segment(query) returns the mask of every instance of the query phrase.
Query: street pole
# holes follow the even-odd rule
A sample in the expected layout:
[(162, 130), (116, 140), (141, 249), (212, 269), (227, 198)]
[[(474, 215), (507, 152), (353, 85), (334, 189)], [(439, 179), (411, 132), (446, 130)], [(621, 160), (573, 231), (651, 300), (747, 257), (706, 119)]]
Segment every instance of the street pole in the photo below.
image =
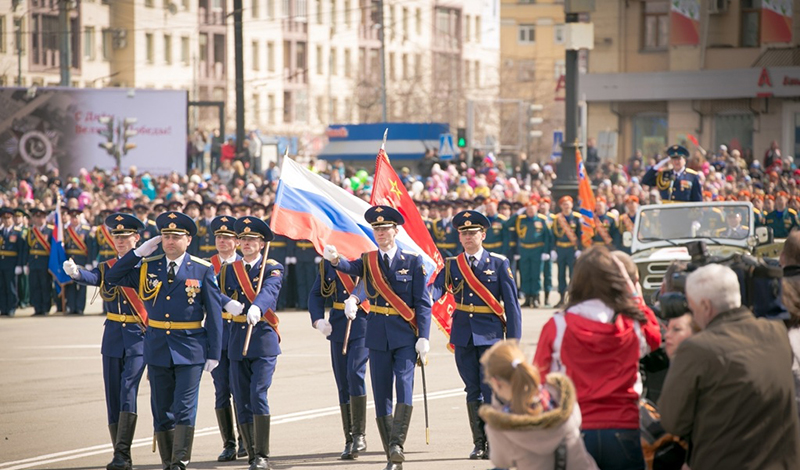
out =
[(22, 87), (22, 42), (23, 38), (22, 27), (22, 18), (17, 18), (19, 19), (15, 19), (16, 27), (16, 45), (18, 73), (17, 78), (17, 86)]
[(243, 151), (244, 147), (245, 131), (244, 86), (243, 43), (243, 0), (233, 0), (233, 4), (235, 55), (235, 84), (236, 88), (235, 92), (236, 110), (236, 144), (237, 154)]
[(379, 32), (380, 46), (381, 88), (382, 114), (382, 122), (387, 122), (387, 100), (386, 77), (385, 50), (384, 11), (383, 7), (384, 3), (383, 0), (379, 0), (378, 4), (379, 6), (379, 20), (380, 28)]
[(71, 58), (72, 54), (71, 47), (71, 37), (69, 11), (69, 0), (59, 0), (59, 22), (61, 30), (60, 41), (60, 49), (59, 54), (60, 64), (61, 80), (60, 85), (64, 87), (69, 87), (71, 83)]

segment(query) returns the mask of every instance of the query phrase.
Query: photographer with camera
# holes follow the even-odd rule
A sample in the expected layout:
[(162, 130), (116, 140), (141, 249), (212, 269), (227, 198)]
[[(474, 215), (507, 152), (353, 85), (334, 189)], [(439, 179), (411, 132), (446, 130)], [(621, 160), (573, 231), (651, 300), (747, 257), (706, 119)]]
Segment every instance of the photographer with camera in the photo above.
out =
[(731, 268), (717, 264), (708, 264), (697, 269), (688, 276), (686, 283), (686, 297), (695, 321), (703, 330), (680, 344), (671, 363), (659, 402), (662, 424), (666, 431), (691, 441), (688, 463), (692, 470), (735, 468), (740, 470), (776, 468), (795, 468), (800, 460), (800, 424), (796, 418), (795, 389), (791, 374), (792, 358), (791, 349), (784, 327), (778, 322), (755, 318), (751, 311), (743, 306), (738, 276)]

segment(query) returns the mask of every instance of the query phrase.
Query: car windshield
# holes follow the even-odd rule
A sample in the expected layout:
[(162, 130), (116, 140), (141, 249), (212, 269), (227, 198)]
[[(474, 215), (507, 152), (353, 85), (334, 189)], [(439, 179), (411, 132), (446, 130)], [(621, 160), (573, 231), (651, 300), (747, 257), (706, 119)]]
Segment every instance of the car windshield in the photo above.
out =
[(675, 207), (668, 205), (661, 205), (651, 208), (647, 207), (643, 208), (640, 214), (641, 219), (638, 230), (637, 239), (642, 242), (703, 237), (718, 239), (744, 240), (748, 237), (750, 230), (750, 223), (751, 211), (747, 205), (742, 205)]

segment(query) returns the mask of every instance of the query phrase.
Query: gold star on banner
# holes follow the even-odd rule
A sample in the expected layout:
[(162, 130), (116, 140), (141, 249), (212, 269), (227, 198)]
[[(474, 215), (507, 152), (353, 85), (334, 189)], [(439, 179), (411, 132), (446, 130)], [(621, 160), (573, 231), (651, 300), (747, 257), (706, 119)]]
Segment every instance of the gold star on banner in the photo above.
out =
[(394, 180), (390, 180), (391, 186), (391, 188), (389, 192), (392, 193), (396, 194), (398, 199), (402, 198), (402, 194), (401, 190), (399, 190), (398, 186), (398, 182)]

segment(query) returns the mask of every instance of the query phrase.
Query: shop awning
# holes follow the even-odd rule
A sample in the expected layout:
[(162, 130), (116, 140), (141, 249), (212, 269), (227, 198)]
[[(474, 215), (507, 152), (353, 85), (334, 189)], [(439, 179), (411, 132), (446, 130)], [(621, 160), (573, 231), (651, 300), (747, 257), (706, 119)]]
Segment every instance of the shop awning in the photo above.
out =
[(440, 136), (449, 132), (449, 125), (445, 123), (376, 123), (374, 124), (332, 125), (326, 131), (329, 141), (317, 158), (328, 160), (368, 160), (375, 159), (381, 145), (384, 132), (388, 127), (388, 135), (385, 149), (391, 160), (407, 160), (422, 159), (427, 149), (438, 149)]

